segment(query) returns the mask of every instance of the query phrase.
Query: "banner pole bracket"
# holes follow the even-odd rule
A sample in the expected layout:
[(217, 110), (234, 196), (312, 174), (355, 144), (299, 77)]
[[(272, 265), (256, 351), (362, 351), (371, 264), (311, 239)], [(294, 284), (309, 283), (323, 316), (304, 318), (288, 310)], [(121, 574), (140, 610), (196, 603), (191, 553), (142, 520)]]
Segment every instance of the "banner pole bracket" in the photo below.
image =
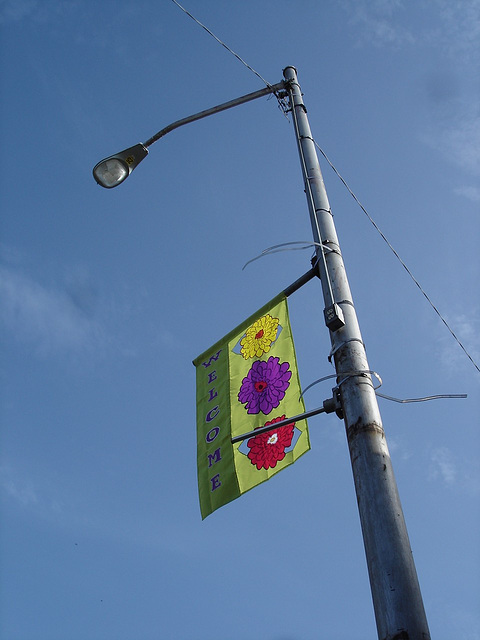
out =
[(272, 431), (295, 422), (306, 419), (321, 413), (331, 413), (336, 412), (337, 416), (341, 418), (343, 417), (340, 401), (339, 391), (336, 387), (333, 391), (333, 397), (328, 399), (323, 402), (323, 406), (283, 420), (256, 429), (238, 436), (231, 438), (231, 443), (234, 444), (255, 436)]
[(314, 266), (308, 271), (287, 287), (282, 291), (287, 298), (316, 276), (319, 277), (318, 267)]

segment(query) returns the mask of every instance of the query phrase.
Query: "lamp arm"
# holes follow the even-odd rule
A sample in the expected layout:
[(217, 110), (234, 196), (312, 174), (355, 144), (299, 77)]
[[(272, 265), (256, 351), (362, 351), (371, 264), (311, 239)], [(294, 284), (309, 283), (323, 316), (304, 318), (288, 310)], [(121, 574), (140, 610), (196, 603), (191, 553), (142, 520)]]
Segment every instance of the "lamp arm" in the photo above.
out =
[(221, 104), (184, 118), (174, 122), (159, 131), (145, 142), (143, 146), (147, 148), (162, 137), (173, 130), (178, 128), (184, 125), (217, 113), (239, 105), (273, 93), (275, 94), (280, 91), (284, 91), (287, 85), (285, 80), (273, 85), (269, 85), (263, 89), (250, 93), (230, 101)]

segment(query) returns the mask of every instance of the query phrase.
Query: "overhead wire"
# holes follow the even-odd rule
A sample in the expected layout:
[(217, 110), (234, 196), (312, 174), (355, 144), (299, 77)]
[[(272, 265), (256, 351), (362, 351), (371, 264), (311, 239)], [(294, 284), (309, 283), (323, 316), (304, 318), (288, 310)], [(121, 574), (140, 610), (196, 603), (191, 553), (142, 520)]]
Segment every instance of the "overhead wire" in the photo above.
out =
[(254, 69), (242, 58), (234, 51), (224, 42), (219, 38), (206, 26), (202, 23), (186, 9), (176, 0), (171, 1), (177, 6), (197, 24), (202, 28), (222, 46), (228, 51), (248, 69), (256, 75), (267, 87), (273, 86), (266, 80)]
[(359, 200), (346, 181), (333, 164), (327, 155), (314, 139), (315, 145), (327, 162), (331, 168), (346, 188), (357, 204), (365, 214), (371, 223), (390, 249), (416, 285), (452, 336), (476, 369), (480, 374), (480, 368), (466, 348), (455, 333), (447, 321), (438, 309), (417, 279), (393, 246), (365, 208)]
[[(346, 181), (333, 164), (327, 155), (314, 139), (313, 141), (315, 145), (345, 187), (390, 249), (413, 281), (452, 336), (476, 369), (480, 374), (480, 368), (438, 309), (417, 279), (374, 220), (359, 200)], [(256, 76), (268, 87), (273, 86), (269, 82), (224, 42), (219, 38), (205, 25), (201, 22), (176, 0), (171, 1), (212, 37), (223, 47)], [(279, 105), (285, 116), (288, 110), (284, 103), (284, 99), (275, 93)]]

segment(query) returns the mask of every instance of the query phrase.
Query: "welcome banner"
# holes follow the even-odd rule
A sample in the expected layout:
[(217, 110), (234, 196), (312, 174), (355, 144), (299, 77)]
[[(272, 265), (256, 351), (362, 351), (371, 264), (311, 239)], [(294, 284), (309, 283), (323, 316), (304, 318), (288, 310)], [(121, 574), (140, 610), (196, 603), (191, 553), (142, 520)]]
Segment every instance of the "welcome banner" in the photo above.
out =
[(286, 296), (282, 293), (271, 301), (195, 360), (197, 383), (197, 454), (200, 507), (203, 519), (215, 510), (271, 477), (292, 463), (310, 448), (307, 423), (304, 419), (249, 438), (232, 445), (231, 438), (305, 412), (300, 389), (295, 352), (290, 326)]

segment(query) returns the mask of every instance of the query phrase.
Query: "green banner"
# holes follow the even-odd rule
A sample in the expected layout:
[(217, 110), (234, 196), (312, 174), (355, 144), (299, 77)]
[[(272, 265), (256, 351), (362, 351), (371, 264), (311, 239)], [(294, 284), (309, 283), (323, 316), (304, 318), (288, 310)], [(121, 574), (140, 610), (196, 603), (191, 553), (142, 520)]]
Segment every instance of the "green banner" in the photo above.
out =
[(264, 481), (291, 464), (310, 448), (307, 424), (305, 420), (283, 426), (232, 445), (231, 438), (305, 412), (300, 389), (296, 359), (288, 312), (287, 299), (283, 293), (271, 301), (195, 360), (197, 383), (197, 453), (199, 496), (202, 518)]

